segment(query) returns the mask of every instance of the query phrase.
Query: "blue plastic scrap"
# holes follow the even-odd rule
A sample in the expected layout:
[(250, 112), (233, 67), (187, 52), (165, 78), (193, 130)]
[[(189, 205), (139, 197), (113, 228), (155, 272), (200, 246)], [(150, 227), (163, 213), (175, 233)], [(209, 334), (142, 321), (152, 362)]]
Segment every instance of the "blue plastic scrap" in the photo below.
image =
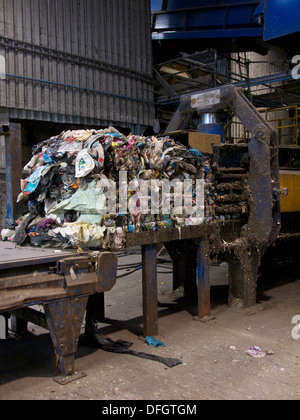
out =
[(151, 346), (157, 347), (161, 346), (166, 347), (164, 343), (151, 336), (146, 336), (145, 339), (147, 344)]
[(197, 155), (198, 156), (202, 156), (202, 153), (201, 152), (194, 148), (190, 148), (189, 151)]

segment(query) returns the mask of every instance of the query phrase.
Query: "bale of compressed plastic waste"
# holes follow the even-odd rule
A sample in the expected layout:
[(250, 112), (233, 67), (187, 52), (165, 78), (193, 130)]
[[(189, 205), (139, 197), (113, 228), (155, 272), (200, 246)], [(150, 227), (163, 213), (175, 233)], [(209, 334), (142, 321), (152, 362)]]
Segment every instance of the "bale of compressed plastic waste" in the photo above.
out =
[[(14, 232), (10, 231), (10, 239), (20, 245), (29, 244), (37, 246), (48, 247), (95, 249), (122, 249), (125, 245), (126, 234), (136, 232), (199, 224), (214, 218), (214, 193), (212, 187), (210, 164), (210, 157), (202, 155), (199, 151), (180, 144), (169, 137), (146, 137), (133, 135), (125, 136), (114, 128), (110, 127), (102, 130), (76, 130), (64, 132), (46, 140), (33, 147), (31, 160), (25, 165), (24, 170), (28, 175), (22, 179), (18, 199), (26, 202), (26, 212), (17, 219)], [(199, 202), (195, 203), (197, 191)]]

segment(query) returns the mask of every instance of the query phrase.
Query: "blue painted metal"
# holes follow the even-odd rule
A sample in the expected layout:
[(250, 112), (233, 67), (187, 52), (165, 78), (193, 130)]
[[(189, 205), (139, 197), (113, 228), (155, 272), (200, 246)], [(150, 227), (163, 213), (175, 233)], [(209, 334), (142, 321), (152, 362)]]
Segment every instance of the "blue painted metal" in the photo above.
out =
[[(153, 29), (152, 38), (155, 40), (178, 39), (210, 39), (221, 38), (262, 38), (266, 41), (269, 41), (300, 32), (300, 9), (299, 0), (259, 0), (255, 1), (243, 0), (166, 0), (163, 2), (160, 0), (152, 0), (153, 24)], [(261, 17), (264, 17), (264, 27), (262, 22)]]
[(197, 127), (197, 131), (201, 133), (209, 134), (220, 135), (221, 139), (221, 142), (223, 142), (224, 136), (222, 125), (215, 123), (211, 124), (199, 124)]
[[(166, 3), (166, 9), (169, 10), (185, 8), (197, 7), (210, 6), (220, 6), (235, 4), (249, 3), (249, 0), (168, 0)], [(156, 2), (154, 1), (152, 0), (152, 3)]]
[(198, 298), (198, 316), (200, 319), (210, 315), (211, 311), (210, 306), (210, 252), (209, 243), (207, 239), (202, 238), (197, 240), (197, 281), (196, 279)]
[(261, 1), (254, 13), (255, 18), (256, 17), (260, 16), (264, 14), (264, 6), (265, 8), (264, 0), (261, 0)]
[(186, 2), (178, 1), (168, 2), (167, 10), (153, 13), (153, 30), (152, 37), (154, 40), (177, 39), (216, 38), (234, 38), (257, 37), (263, 37), (263, 26), (259, 24), (254, 14), (261, 1), (226, 1), (218, 2), (214, 1), (206, 2), (196, 2), (190, 1)]
[(157, 11), (162, 10), (162, 0), (151, 0), (151, 9), (152, 13), (153, 11)]
[(271, 40), (295, 33), (300, 32), (300, 7), (299, 0), (265, 0), (265, 26), (264, 37), (265, 41)]
[(195, 31), (187, 32), (189, 31), (177, 32), (156, 32), (152, 33), (152, 40), (161, 40), (180, 39), (184, 40), (193, 39), (211, 39), (228, 38), (232, 39), (241, 38), (263, 38), (263, 28), (240, 28), (238, 29), (231, 29), (209, 30)]
[(222, 143), (224, 139), (224, 133), (222, 125), (217, 123), (216, 120), (215, 114), (205, 113), (202, 117), (202, 123), (200, 123), (197, 127), (197, 131), (201, 133), (219, 135)]

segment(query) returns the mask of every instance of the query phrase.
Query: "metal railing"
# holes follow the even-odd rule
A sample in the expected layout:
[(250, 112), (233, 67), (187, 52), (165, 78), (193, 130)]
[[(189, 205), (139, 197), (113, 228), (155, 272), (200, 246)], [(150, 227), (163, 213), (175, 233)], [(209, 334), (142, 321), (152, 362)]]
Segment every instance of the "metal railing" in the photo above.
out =
[[(268, 108), (259, 110), (259, 112), (264, 114), (265, 119), (274, 126), (278, 133), (278, 137), (279, 145), (285, 145), (298, 146), (299, 144), (300, 129), (299, 120), (299, 111), (297, 105), (293, 105), (291, 106), (286, 106), (272, 109)], [(239, 121), (235, 120), (231, 120), (226, 124), (224, 128), (226, 135), (226, 137), (230, 142), (235, 143), (247, 142), (250, 140), (251, 136), (245, 126)]]

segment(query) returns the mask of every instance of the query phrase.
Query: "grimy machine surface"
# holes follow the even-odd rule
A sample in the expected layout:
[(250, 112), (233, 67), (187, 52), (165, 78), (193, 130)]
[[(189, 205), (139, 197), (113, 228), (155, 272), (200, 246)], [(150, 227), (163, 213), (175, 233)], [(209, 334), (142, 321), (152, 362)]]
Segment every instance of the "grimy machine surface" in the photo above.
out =
[[(218, 207), (218, 215), (237, 214), (243, 216), (232, 218), (224, 217), (201, 225), (142, 232), (128, 233), (126, 237), (126, 247), (142, 247), (143, 321), (143, 336), (158, 336), (157, 275), (157, 244), (164, 244), (173, 261), (173, 283), (183, 283), (186, 296), (197, 296), (198, 318), (205, 319), (210, 317), (210, 261), (212, 253), (220, 255), (229, 263), (229, 305), (250, 308), (256, 303), (256, 292), (258, 269), (264, 252), (278, 237), (281, 225), (280, 197), (288, 192), (280, 187), (277, 132), (257, 111), (240, 90), (230, 85), (189, 96), (183, 96), (179, 107), (165, 133), (172, 133), (182, 129), (184, 123), (195, 113), (217, 112), (221, 110), (229, 111), (238, 117), (252, 135), (250, 143), (237, 145), (221, 143), (213, 145), (212, 166), (215, 194), (221, 201)], [(0, 312), (13, 313), (34, 321), (33, 313), (28, 314), (29, 306), (39, 302), (44, 306), (46, 319), (60, 364), (60, 383), (65, 383), (75, 377), (74, 358), (80, 331), (81, 320), (86, 310), (86, 324), (92, 328), (103, 313), (103, 292), (111, 289), (116, 281), (117, 259), (112, 252), (98, 252), (94, 254), (79, 255), (71, 251), (48, 255), (48, 251), (40, 250), (45, 253), (36, 257), (19, 257), (22, 250), (18, 249), (8, 256), (6, 250), (0, 263)], [(10, 148), (15, 148), (16, 138), (20, 143), (20, 136), (16, 135), (17, 127), (13, 125), (5, 128), (7, 142), (11, 139)], [(242, 202), (247, 204), (247, 212), (241, 212)], [(12, 206), (15, 202), (8, 197), (9, 202)]]
[[(211, 235), (206, 238), (209, 250), (223, 255), (224, 259), (229, 261), (229, 304), (247, 308), (253, 306), (256, 302), (256, 289), (258, 270), (262, 257), (267, 248), (277, 240), (281, 228), (280, 196), (287, 195), (287, 189), (280, 187), (277, 132), (261, 115), (239, 89), (232, 85), (227, 85), (222, 87), (201, 92), (187, 96), (182, 96), (180, 104), (165, 133), (179, 130), (196, 112), (200, 116), (206, 113), (228, 112), (239, 118), (242, 123), (252, 135), (251, 142), (242, 144), (231, 144), (223, 143), (213, 144), (213, 160), (212, 165), (216, 194), (216, 199), (219, 205), (217, 211), (222, 216), (240, 214), (240, 218), (213, 223)], [(242, 215), (241, 208), (245, 202), (247, 209)]]

